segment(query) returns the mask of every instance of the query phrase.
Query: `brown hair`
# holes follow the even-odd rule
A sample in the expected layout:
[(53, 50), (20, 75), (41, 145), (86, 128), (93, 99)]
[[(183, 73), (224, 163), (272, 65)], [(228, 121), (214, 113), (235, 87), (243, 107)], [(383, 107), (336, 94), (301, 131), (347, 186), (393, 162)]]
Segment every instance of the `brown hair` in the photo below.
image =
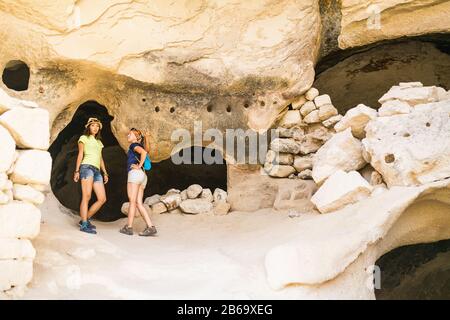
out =
[(135, 135), (139, 143), (143, 146), (145, 151), (148, 153), (149, 151), (149, 145), (147, 140), (145, 136), (146, 135), (143, 135), (141, 131), (135, 128), (131, 128), (130, 131), (132, 131)]
[[(83, 134), (88, 137), (91, 135), (90, 128), (91, 125), (95, 123), (97, 122), (95, 122), (86, 127)], [(101, 132), (101, 128), (99, 125), (99, 130), (97, 134), (94, 137), (98, 140), (102, 140)]]

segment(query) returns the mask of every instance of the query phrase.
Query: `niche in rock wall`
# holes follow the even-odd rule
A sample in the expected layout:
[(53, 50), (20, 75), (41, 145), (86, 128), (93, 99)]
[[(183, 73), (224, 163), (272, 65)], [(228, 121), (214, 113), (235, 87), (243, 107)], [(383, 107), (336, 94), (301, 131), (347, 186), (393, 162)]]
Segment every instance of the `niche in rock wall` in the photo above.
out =
[[(193, 184), (198, 184), (205, 188), (210, 188), (212, 193), (216, 187), (227, 191), (227, 166), (220, 150), (201, 147), (193, 146), (181, 150), (175, 155), (181, 158), (189, 155), (184, 159), (191, 158), (187, 163), (175, 164), (171, 157), (158, 163), (153, 163), (152, 168), (148, 174), (148, 184), (145, 192), (146, 196), (157, 194), (162, 195), (172, 188), (183, 190)], [(212, 164), (207, 164), (202, 157), (197, 157), (198, 161), (194, 161), (195, 154), (199, 155), (205, 153), (209, 154), (219, 161)]]
[[(53, 164), (51, 178), (51, 187), (54, 194), (63, 205), (78, 214), (81, 197), (81, 187), (79, 182), (75, 183), (73, 179), (78, 151), (78, 139), (83, 134), (87, 120), (91, 117), (96, 117), (101, 120), (103, 127), (101, 133), (104, 146), (103, 152), (103, 156), (109, 175), (109, 181), (105, 186), (107, 197), (107, 202), (93, 218), (103, 221), (113, 221), (123, 216), (120, 210), (122, 203), (127, 201), (126, 186), (127, 177), (126, 170), (126, 155), (112, 132), (110, 124), (113, 118), (108, 112), (105, 107), (94, 101), (89, 101), (79, 106), (71, 121), (60, 133), (49, 149), (53, 160)], [(91, 200), (91, 204), (96, 200), (94, 191)]]
[(22, 61), (18, 60), (12, 60), (7, 63), (3, 71), (2, 78), (4, 84), (10, 89), (18, 91), (24, 91), (28, 89), (29, 80), (30, 76), (30, 70), (27, 64)]
[(450, 86), (450, 35), (441, 34), (387, 41), (361, 48), (342, 50), (322, 58), (316, 66), (316, 79), (313, 85), (321, 92), (325, 92), (331, 96), (334, 104), (341, 114), (361, 103), (376, 109), (380, 107), (378, 99), (393, 86), (401, 82), (420, 81), (426, 86), (439, 86), (449, 90)]
[(433, 243), (410, 245), (395, 249), (385, 254), (377, 260), (376, 264), (381, 270), (380, 289), (375, 290), (376, 298), (381, 300), (404, 299), (408, 300), (415, 299), (425, 300), (434, 299), (450, 299), (450, 240), (445, 240)]

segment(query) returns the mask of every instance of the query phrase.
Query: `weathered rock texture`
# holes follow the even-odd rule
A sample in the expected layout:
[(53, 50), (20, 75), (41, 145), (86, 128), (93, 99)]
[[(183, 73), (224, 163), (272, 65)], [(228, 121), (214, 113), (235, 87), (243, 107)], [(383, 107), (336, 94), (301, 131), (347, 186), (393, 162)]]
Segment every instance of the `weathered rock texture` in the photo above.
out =
[[(44, 202), (43, 186), (50, 183), (51, 159), (47, 151), (30, 149), (16, 151), (15, 147), (45, 149), (48, 145), (49, 129), (48, 112), (35, 105), (9, 98), (0, 88), (0, 135), (1, 139), (0, 168), (0, 298), (5, 296), (10, 297), (22, 294), (33, 273), (33, 260), (35, 256), (35, 251), (30, 241), (38, 235), (40, 228), (41, 211), (35, 206)], [(19, 110), (19, 116), (14, 115)]]
[(3, 31), (2, 42), (9, 45), (2, 48), (0, 63), (4, 65), (11, 60), (21, 60), (28, 64), (31, 75), (28, 89), (15, 95), (32, 100), (48, 110), (50, 115), (52, 141), (70, 120), (79, 105), (88, 100), (95, 100), (106, 107), (113, 116), (112, 129), (122, 147), (126, 148), (126, 132), (131, 125), (147, 131), (153, 147), (151, 156), (154, 161), (169, 158), (174, 144), (171, 140), (172, 131), (178, 128), (185, 128), (192, 132), (195, 119), (203, 121), (203, 131), (212, 126), (223, 131), (228, 128), (251, 128), (255, 130), (267, 130), (290, 101), (305, 92), (312, 84), (319, 47), (320, 15), (317, 0), (295, 1), (290, 0), (262, 2), (256, 0), (241, 2), (228, 1), (184, 2), (151, 1), (131, 2), (112, 1), (99, 3), (68, 1), (20, 2), (0, 1), (0, 26)]

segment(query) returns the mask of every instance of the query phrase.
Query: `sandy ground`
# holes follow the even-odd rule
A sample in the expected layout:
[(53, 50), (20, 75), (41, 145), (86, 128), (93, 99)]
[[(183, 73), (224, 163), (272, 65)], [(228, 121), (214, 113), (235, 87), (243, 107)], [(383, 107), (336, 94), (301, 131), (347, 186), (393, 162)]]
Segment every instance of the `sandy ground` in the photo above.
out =
[(41, 233), (33, 242), (37, 252), (35, 262), (34, 277), (24, 298), (29, 299), (213, 299), (298, 299), (292, 291), (274, 291), (268, 287), (264, 266), (264, 256), (269, 249), (294, 237), (299, 223), (314, 216), (308, 213), (291, 219), (286, 213), (278, 213), (268, 209), (250, 213), (232, 212), (226, 216), (166, 214), (152, 217), (159, 233), (157, 237), (139, 237), (136, 233), (145, 227), (141, 219), (136, 220), (134, 236), (121, 235), (118, 231), (126, 219), (108, 223), (96, 222), (98, 235), (91, 235), (80, 232), (76, 225), (79, 219), (70, 214), (51, 193), (42, 207)]

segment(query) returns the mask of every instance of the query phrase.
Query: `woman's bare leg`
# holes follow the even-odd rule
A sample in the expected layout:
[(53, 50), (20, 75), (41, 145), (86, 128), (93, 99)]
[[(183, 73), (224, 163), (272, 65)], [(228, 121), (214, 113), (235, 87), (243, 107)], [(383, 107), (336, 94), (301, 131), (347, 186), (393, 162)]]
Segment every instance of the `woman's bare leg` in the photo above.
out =
[(93, 189), (96, 195), (97, 199), (97, 200), (89, 209), (87, 215), (88, 218), (91, 218), (94, 214), (98, 212), (99, 209), (103, 206), (106, 201), (106, 193), (105, 188), (103, 182), (97, 182), (93, 183)]
[(139, 189), (139, 185), (134, 183), (127, 183), (127, 191), (129, 199), (129, 203), (128, 222), (128, 227), (132, 227), (134, 218), (135, 216), (137, 204), (137, 198)]
[(88, 208), (89, 202), (91, 198), (93, 185), (93, 177), (89, 177), (88, 179), (81, 179), (82, 195), (82, 199), (80, 205), (80, 214), (82, 221), (87, 221), (88, 215)]
[(137, 199), (137, 207), (142, 216), (146, 223), (148, 227), (152, 227), (153, 225), (147, 211), (143, 205), (144, 188), (141, 185), (139, 188)]

